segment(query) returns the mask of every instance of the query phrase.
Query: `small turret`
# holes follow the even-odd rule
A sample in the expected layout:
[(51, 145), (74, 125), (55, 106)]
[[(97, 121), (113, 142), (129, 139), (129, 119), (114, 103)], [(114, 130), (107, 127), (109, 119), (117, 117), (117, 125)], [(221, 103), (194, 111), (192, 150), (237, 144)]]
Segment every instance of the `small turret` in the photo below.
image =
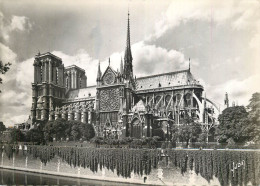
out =
[(120, 73), (123, 77), (124, 73), (124, 69), (122, 57), (121, 58), (120, 69)]
[(226, 92), (225, 96), (224, 105), (226, 105), (226, 108), (230, 107), (229, 106), (229, 104), (228, 93)]
[(100, 61), (98, 67), (97, 77), (96, 81), (99, 82), (101, 80), (102, 74), (100, 67)]

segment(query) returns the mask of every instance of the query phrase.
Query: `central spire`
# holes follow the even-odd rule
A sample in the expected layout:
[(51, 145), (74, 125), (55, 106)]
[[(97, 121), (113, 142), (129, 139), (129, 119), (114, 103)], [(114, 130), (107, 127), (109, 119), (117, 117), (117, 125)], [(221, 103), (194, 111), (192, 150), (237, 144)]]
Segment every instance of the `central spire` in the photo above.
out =
[(131, 76), (133, 76), (133, 72), (132, 61), (133, 60), (131, 51), (130, 34), (130, 21), (129, 17), (130, 15), (128, 10), (128, 18), (127, 31), (127, 35), (126, 46), (124, 60), (124, 74), (127, 80)]

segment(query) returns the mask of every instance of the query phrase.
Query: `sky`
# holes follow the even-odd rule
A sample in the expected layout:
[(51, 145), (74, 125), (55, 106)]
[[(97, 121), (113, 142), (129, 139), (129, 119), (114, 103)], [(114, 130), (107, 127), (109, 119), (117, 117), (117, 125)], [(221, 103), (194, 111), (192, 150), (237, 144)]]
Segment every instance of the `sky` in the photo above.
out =
[(127, 18), (128, 8), (130, 12), (131, 45), (132, 49), (134, 74), (138, 77), (187, 69), (191, 58), (191, 71), (195, 77), (204, 87), (206, 96), (222, 108), (224, 107), (224, 96), (227, 91), (231, 103), (247, 106), (252, 94), (260, 90), (260, 4), (259, 0), (174, 0), (163, 1), (151, 0), (90, 0), (86, 1), (80, 0), (40, 0), (36, 1), (30, 0), (0, 0), (0, 60), (12, 63), (11, 69), (4, 75), (0, 75), (3, 79), (3, 83), (0, 87), (0, 120), (7, 126), (24, 121), (29, 117), (32, 100), (31, 84), (33, 80), (33, 63), (35, 55), (39, 52), (43, 53), (50, 52), (61, 58), (66, 66), (74, 64), (84, 69), (88, 78), (87, 85), (95, 85), (98, 62), (100, 61), (103, 73), (107, 66), (109, 57), (111, 61), (111, 66), (115, 69), (119, 68), (126, 44)]

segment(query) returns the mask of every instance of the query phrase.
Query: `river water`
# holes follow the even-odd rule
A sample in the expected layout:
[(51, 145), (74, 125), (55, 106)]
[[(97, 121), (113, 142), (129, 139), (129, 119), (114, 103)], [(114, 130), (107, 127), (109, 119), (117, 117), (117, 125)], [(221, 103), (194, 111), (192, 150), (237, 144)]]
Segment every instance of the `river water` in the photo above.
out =
[(123, 183), (115, 182), (101, 181), (86, 179), (67, 177), (59, 176), (44, 174), (35, 173), (20, 171), (4, 169), (0, 168), (0, 176), (1, 174), (0, 181), (0, 185), (75, 185), (96, 186), (113, 186), (117, 185), (118, 186), (133, 186), (134, 184)]

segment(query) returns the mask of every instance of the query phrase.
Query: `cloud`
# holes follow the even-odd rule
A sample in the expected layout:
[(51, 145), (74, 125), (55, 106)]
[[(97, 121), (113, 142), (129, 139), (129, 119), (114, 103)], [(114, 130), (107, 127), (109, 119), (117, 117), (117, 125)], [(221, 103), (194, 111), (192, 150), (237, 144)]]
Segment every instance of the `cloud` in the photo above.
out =
[(133, 61), (134, 68), (134, 72), (137, 76), (137, 77), (154, 74), (162, 73), (186, 69), (188, 68), (188, 62), (189, 61), (185, 60), (184, 54), (178, 51), (174, 50), (168, 50), (164, 48), (158, 46), (145, 44), (143, 41), (133, 44), (132, 47), (132, 51), (134, 58), (134, 63)]
[(0, 44), (0, 52), (3, 62), (11, 62), (12, 64), (9, 71), (3, 76), (3, 83), (1, 87), (2, 92), (0, 95), (0, 117), (1, 121), (3, 121), (5, 125), (9, 126), (14, 124), (14, 122), (21, 122), (27, 118), (30, 113), (31, 99), (31, 83), (33, 76), (33, 60), (32, 58), (19, 63), (16, 60), (17, 55), (8, 47), (1, 43)]
[(5, 18), (2, 12), (0, 12), (0, 36), (4, 38), (4, 40), (8, 41), (10, 37), (10, 33), (14, 31), (29, 31), (32, 29), (32, 25), (27, 17), (23, 16), (17, 16), (13, 15), (11, 19), (9, 19)]
[(1, 57), (0, 61), (1, 59), (4, 63), (7, 62), (14, 62), (17, 56), (9, 47), (0, 42), (0, 59)]
[(213, 101), (220, 105), (223, 110), (224, 106), (224, 95), (226, 91), (229, 95), (229, 97), (230, 105), (231, 105), (233, 101), (237, 104), (247, 106), (251, 97), (253, 93), (258, 92), (260, 92), (260, 86), (259, 88), (258, 83), (260, 80), (260, 75), (256, 74), (242, 80), (234, 79), (229, 80), (225, 83), (214, 86), (209, 85), (208, 83), (205, 87), (207, 93)]
[[(174, 50), (168, 50), (164, 48), (154, 45), (146, 44), (143, 40), (132, 45), (131, 47), (133, 59), (133, 66), (134, 74), (138, 77), (149, 75), (174, 71), (186, 69), (188, 68), (188, 60), (185, 59), (184, 54), (178, 51)], [(124, 51), (120, 52), (117, 52), (110, 55), (111, 65), (114, 70), (120, 69), (120, 64), (121, 58), (124, 58)], [(101, 70), (105, 70), (108, 64), (108, 61), (103, 61), (101, 66)], [(194, 60), (194, 66), (198, 65), (198, 62)]]
[[(68, 66), (72, 65), (76, 65), (82, 68), (86, 71), (87, 79), (87, 85), (95, 85), (96, 83), (96, 77), (98, 66), (98, 60), (96, 59), (91, 58), (87, 52), (85, 50), (81, 49), (80, 49), (73, 55), (68, 55), (60, 51), (56, 51), (52, 52), (55, 56), (56, 55), (61, 58), (63, 62), (65, 67)], [(103, 64), (102, 65), (103, 67)]]
[[(249, 46), (254, 49), (260, 49), (260, 20), (259, 20), (255, 23), (255, 27), (257, 27), (252, 31), (255, 33), (251, 40), (249, 44), (250, 44)], [(259, 51), (259, 50), (255, 52), (259, 54)]]
[(259, 15), (260, 2), (256, 0), (250, 0), (252, 1), (244, 0), (239, 1), (235, 0), (218, 1), (206, 0), (199, 0), (195, 1), (185, 0), (176, 0), (171, 3), (166, 12), (162, 14), (160, 18), (155, 25), (154, 32), (147, 38), (148, 40), (158, 38), (162, 36), (166, 31), (190, 20), (213, 21), (217, 23), (217, 24), (221, 24), (229, 20), (233, 29), (248, 29), (249, 26), (253, 27), (255, 21)]
[[(17, 56), (8, 46), (7, 46), (0, 42), (0, 59), (4, 64), (9, 62), (13, 64), (13, 62), (14, 64)], [(6, 79), (6, 75), (1, 75), (0, 73), (0, 75), (4, 82)]]

